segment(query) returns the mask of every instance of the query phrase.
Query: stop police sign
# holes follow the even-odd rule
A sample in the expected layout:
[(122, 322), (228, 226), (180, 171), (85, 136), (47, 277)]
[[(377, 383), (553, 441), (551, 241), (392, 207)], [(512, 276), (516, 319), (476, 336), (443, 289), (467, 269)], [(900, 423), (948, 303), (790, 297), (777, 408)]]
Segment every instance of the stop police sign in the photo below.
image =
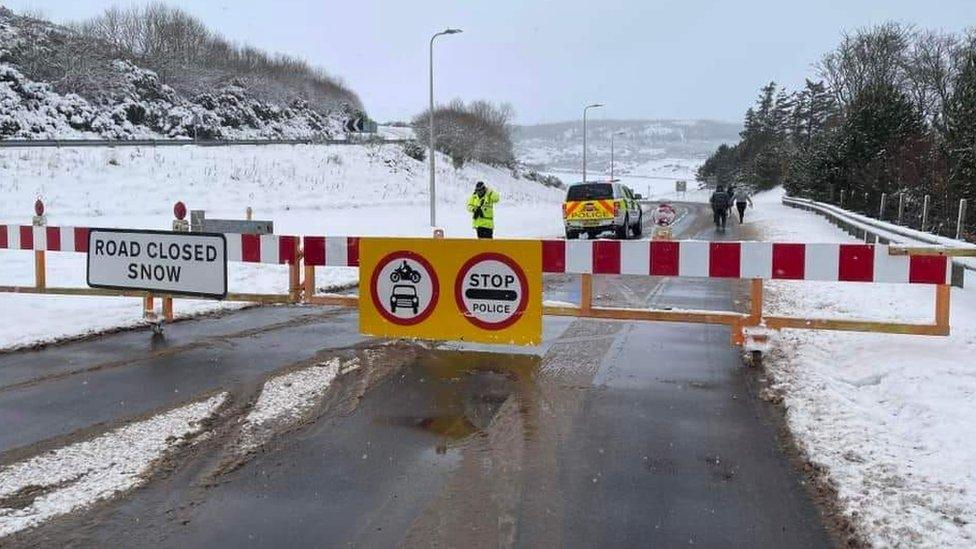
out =
[(525, 273), (519, 265), (507, 256), (496, 253), (482, 253), (468, 260), (460, 269), (455, 284), (455, 298), (459, 309), (468, 321), (482, 329), (493, 330), (503, 329), (517, 322), (526, 309), (528, 301), (528, 285)]

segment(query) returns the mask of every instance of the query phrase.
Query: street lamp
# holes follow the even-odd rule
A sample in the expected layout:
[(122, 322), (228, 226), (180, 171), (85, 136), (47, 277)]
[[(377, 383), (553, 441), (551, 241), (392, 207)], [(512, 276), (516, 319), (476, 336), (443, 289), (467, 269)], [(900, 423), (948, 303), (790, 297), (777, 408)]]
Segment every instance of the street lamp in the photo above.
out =
[(611, 148), (610, 171), (610, 178), (612, 182), (614, 178), (614, 137), (617, 135), (623, 135), (626, 133), (623, 131), (619, 131), (611, 133), (610, 140)]
[(433, 35), (430, 40), (429, 55), (429, 166), (429, 188), (430, 210), (430, 224), (432, 228), (436, 226), (436, 210), (435, 206), (436, 202), (435, 179), (435, 148), (434, 125), (433, 73), (433, 50), (434, 40), (439, 36), (461, 33), (461, 29), (455, 29), (449, 28)]
[(587, 138), (587, 132), (586, 128), (587, 114), (588, 109), (601, 107), (604, 105), (599, 103), (596, 103), (585, 106), (583, 112), (583, 175), (583, 183), (586, 183), (586, 168), (587, 146), (586, 142)]

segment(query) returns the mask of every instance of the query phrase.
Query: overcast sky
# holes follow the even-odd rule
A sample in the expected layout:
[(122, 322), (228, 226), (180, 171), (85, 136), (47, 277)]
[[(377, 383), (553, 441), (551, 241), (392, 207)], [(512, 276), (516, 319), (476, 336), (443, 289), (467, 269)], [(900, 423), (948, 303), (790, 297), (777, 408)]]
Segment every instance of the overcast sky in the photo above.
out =
[[(487, 0), (171, 0), (231, 40), (247, 42), (264, 49), (301, 56), (341, 78), (358, 93), (372, 116), (381, 121), (406, 119), (425, 108), (427, 100), (427, 51), (429, 35), (446, 27), (460, 27), (464, 34), (439, 38), (435, 50), (435, 95), (438, 100), (484, 98), (512, 103), (521, 124), (577, 119), (584, 103), (597, 101), (607, 104), (598, 118), (710, 118), (737, 122), (763, 83), (772, 80), (794, 86), (811, 74), (811, 64), (837, 43), (842, 31), (889, 20), (954, 31), (976, 25), (976, 0), (595, 0)], [(0, 0), (16, 11), (27, 8), (40, 11), (55, 21), (82, 19), (97, 14), (110, 5), (144, 4), (147, 0)]]

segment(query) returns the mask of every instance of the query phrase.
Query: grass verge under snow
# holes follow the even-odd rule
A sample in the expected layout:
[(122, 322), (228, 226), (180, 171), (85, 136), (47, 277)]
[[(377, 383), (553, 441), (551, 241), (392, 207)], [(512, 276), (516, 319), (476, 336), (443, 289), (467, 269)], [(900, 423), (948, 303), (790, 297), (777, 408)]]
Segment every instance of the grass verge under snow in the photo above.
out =
[[(976, 545), (976, 421), (976, 315), (976, 278), (968, 272), (967, 289), (952, 289), (951, 337), (935, 337), (792, 330), (784, 331), (766, 362), (773, 390), (782, 397), (791, 431), (810, 461), (821, 468), (837, 490), (840, 508), (867, 542), (879, 546), (964, 547)], [(771, 313), (831, 317), (931, 321), (934, 307), (933, 287), (886, 284), (772, 282), (767, 285)], [(753, 222), (767, 240), (819, 242), (854, 240), (818, 216), (779, 204), (780, 191), (757, 196)]]

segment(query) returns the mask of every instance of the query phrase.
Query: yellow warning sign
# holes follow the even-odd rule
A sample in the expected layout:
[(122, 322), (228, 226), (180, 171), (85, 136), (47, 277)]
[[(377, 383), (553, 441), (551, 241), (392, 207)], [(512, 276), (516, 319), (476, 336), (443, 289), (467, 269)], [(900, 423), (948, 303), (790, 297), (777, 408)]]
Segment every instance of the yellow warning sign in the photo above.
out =
[(360, 242), (360, 330), (364, 335), (522, 345), (541, 343), (542, 304), (541, 245), (540, 241), (382, 238), (362, 238)]

